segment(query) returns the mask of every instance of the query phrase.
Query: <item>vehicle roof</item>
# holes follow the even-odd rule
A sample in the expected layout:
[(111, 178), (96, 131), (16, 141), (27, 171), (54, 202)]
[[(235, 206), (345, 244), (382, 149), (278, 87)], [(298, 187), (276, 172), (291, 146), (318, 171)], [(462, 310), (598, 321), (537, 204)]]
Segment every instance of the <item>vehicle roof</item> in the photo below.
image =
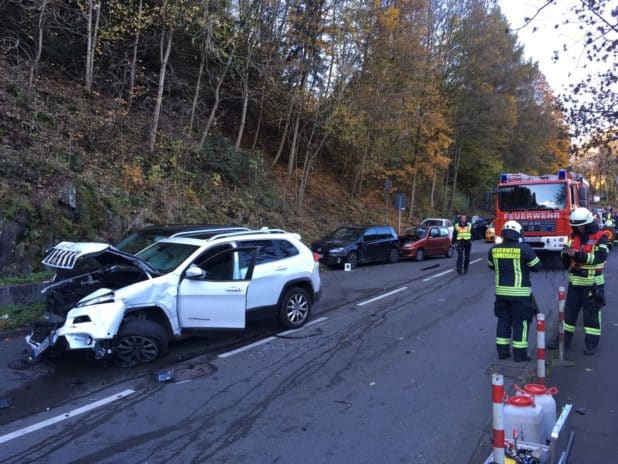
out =
[(250, 230), (244, 226), (211, 224), (167, 224), (165, 225), (152, 225), (133, 231), (137, 232), (155, 233), (165, 235), (172, 235), (181, 232), (191, 232), (200, 231), (237, 229), (238, 230)]
[(207, 239), (203, 239), (188, 237), (171, 237), (160, 240), (158, 243), (175, 243), (201, 246), (215, 242), (226, 242), (232, 240), (253, 239), (276, 238), (296, 239), (300, 241), (300, 235), (296, 233), (283, 231), (278, 229), (260, 230), (248, 230), (219, 234)]

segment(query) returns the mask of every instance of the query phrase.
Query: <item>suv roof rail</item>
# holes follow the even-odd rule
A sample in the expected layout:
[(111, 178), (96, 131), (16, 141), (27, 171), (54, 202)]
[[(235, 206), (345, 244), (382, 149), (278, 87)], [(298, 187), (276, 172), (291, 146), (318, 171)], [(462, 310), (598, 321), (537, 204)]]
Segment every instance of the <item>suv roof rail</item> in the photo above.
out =
[(287, 231), (280, 229), (274, 229), (263, 228), (256, 230), (249, 230), (233, 232), (224, 233), (215, 235), (207, 240), (213, 240), (217, 239), (222, 238), (237, 236), (259, 234), (269, 234), (273, 233), (280, 234), (288, 233)]

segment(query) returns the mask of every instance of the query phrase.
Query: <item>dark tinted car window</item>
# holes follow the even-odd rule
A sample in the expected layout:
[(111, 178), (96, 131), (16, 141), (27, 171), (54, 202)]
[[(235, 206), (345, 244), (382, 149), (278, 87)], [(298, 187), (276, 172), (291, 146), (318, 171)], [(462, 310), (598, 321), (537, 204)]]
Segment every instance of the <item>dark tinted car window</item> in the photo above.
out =
[(344, 241), (353, 241), (357, 239), (361, 233), (361, 231), (359, 228), (351, 227), (341, 227), (326, 236), (325, 239), (334, 239)]
[(430, 230), (430, 237), (437, 237), (439, 236), (439, 232), (438, 228), (432, 227)]
[(168, 235), (141, 231), (137, 231), (132, 233), (114, 245), (116, 248), (131, 254), (134, 254), (152, 244), (158, 241), (168, 237)]
[(299, 254), (299, 250), (291, 243), (286, 240), (276, 240), (276, 241), (280, 249), (281, 255), (284, 257), (288, 257), (295, 256)]
[(375, 228), (369, 228), (371, 229), (367, 229), (363, 235), (363, 237), (365, 241), (374, 241), (379, 239), (379, 229)]
[(446, 228), (440, 228), (440, 237), (448, 237), (449, 235), (448, 229)]
[(277, 240), (253, 240), (251, 241), (244, 241), (240, 242), (240, 246), (253, 246), (260, 247), (256, 261), (256, 265), (262, 264), (274, 261), (281, 259), (280, 248), (276, 242), (280, 242)]
[(393, 238), (390, 228), (386, 227), (384, 227), (379, 229), (379, 239), (382, 240), (387, 240)]

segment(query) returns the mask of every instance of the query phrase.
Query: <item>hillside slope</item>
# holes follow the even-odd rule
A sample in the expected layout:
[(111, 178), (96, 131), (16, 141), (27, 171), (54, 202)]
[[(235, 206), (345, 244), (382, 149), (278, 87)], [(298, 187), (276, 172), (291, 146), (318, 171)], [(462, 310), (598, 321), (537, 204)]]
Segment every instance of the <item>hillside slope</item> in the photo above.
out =
[(36, 96), (26, 97), (27, 75), (0, 59), (0, 247), (0, 276), (23, 274), (39, 269), (39, 262), (45, 248), (60, 240), (116, 241), (127, 230), (154, 223), (214, 223), (277, 227), (299, 232), (307, 242), (340, 224), (383, 222), (384, 205), (381, 191), (369, 192), (359, 198), (352, 198), (338, 182), (335, 173), (316, 170), (309, 183), (303, 208), (294, 207), (295, 186), (291, 184), (283, 168), (270, 168), (271, 158), (259, 153), (234, 150), (233, 144), (220, 135), (209, 138), (206, 155), (196, 156), (187, 151), (181, 125), (174, 113), (175, 102), (167, 100), (162, 118), (160, 142), (155, 153), (146, 155), (144, 149), (151, 112), (150, 106), (137, 107), (129, 114), (121, 102), (98, 94), (85, 95), (81, 87), (58, 76), (42, 78), (38, 82)]

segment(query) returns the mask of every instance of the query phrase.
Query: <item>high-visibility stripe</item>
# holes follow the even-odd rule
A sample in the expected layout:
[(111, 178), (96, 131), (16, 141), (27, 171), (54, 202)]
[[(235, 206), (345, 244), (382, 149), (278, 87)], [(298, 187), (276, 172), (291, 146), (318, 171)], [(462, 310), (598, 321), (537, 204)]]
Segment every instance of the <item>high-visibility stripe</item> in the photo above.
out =
[(565, 331), (570, 332), (575, 332), (575, 326), (568, 324), (565, 322), (563, 323), (564, 329)]
[(534, 267), (537, 263), (541, 262), (539, 261), (541, 260), (537, 257), (536, 257), (531, 261), (526, 264), (530, 267)]
[(604, 285), (605, 281), (604, 280), (604, 276), (603, 274), (590, 277), (584, 277), (576, 276), (572, 274), (569, 274), (568, 279), (569, 283), (570, 283), (574, 286), (580, 287), (585, 286), (591, 287), (595, 285)]
[(584, 327), (584, 332), (589, 335), (593, 335), (600, 336), (601, 334), (601, 330), (599, 329), (587, 327)]
[(496, 337), (496, 344), (501, 345), (510, 345), (511, 341), (511, 339), (510, 338), (506, 338)]
[(512, 262), (514, 274), (514, 284), (513, 286), (517, 288), (521, 288), (522, 286), (522, 278), (521, 269), (519, 265), (519, 259), (514, 259)]
[(530, 296), (531, 292), (531, 287), (519, 287), (519, 288), (508, 286), (503, 286), (497, 285), (496, 288), (495, 294), (501, 296)]

